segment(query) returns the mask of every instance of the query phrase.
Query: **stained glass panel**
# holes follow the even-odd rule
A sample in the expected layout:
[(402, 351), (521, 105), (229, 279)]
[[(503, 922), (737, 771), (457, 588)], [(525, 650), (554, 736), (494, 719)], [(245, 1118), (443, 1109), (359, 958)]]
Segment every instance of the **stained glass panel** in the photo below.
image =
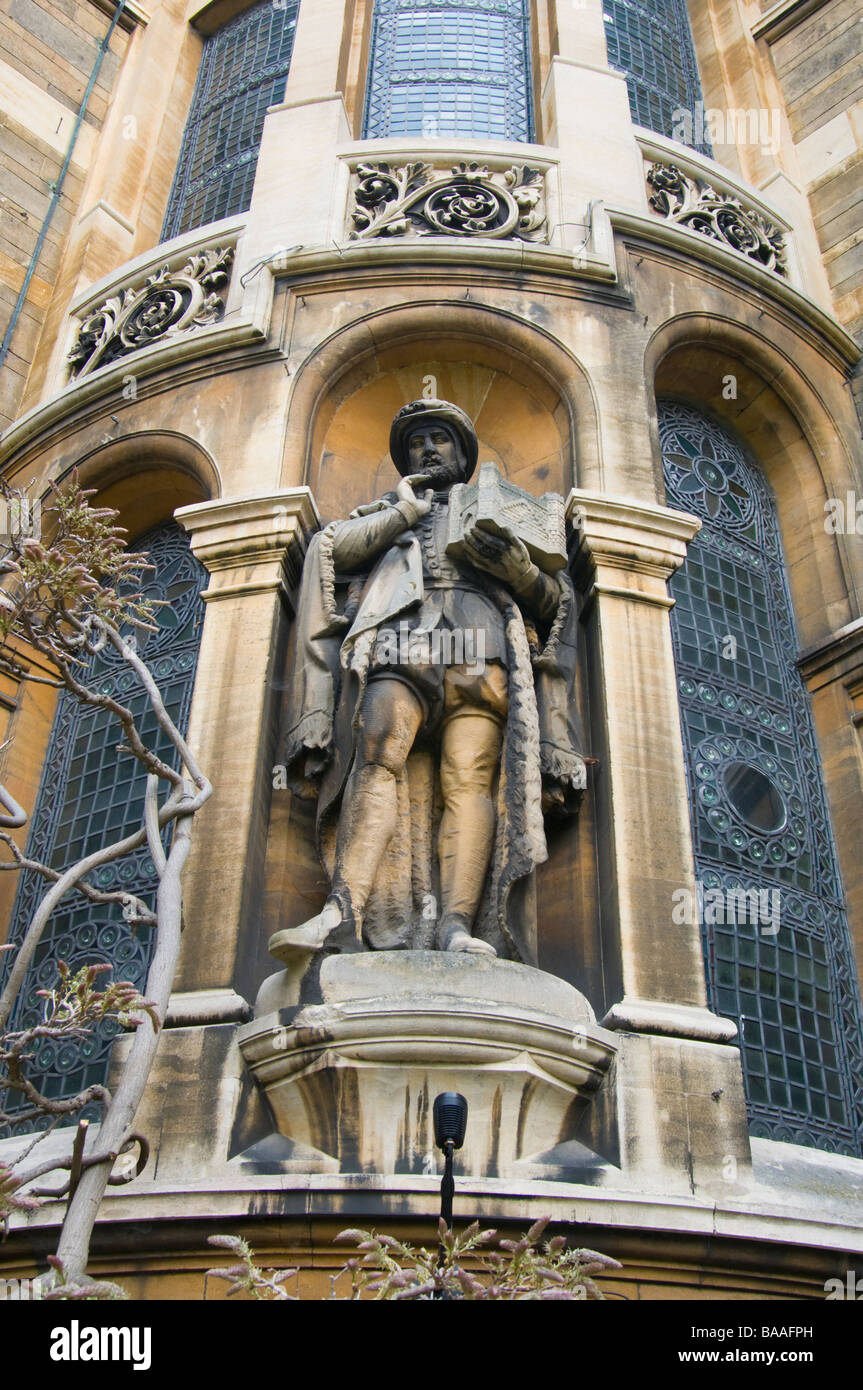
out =
[(808, 697), (795, 663), (797, 649), (775, 507), (764, 477), (726, 427), (687, 405), (667, 402), (660, 404), (660, 429), (668, 503), (698, 516), (703, 524), (670, 588), (676, 603), (671, 615), (690, 798), (699, 904), (711, 1006), (738, 1023), (753, 1134), (858, 1155), (863, 1144), (863, 1018)]
[(269, 0), (263, 0), (206, 39), (198, 76), (162, 234), (163, 240), (208, 223), (249, 209), (265, 115), (268, 107), (282, 101), (291, 58), (300, 0), (287, 0), (278, 8)]
[(376, 0), (364, 130), (365, 137), (454, 135), (469, 138), (526, 141), (532, 139), (528, 13), (524, 0), (392, 0)]
[[(626, 75), (632, 119), (636, 124), (673, 138), (681, 139), (679, 113), (685, 112), (694, 118), (701, 92), (693, 42), (685, 0), (604, 0), (603, 10), (609, 65)], [(684, 140), (708, 155), (711, 151), (701, 123), (694, 119), (690, 127), (692, 137)]]

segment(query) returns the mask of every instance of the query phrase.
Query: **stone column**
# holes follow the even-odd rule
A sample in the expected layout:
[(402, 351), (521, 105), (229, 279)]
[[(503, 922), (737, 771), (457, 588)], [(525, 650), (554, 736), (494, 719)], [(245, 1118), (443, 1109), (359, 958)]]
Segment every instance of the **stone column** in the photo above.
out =
[[(687, 544), (700, 528), (697, 518), (665, 508), (573, 489), (566, 507), (578, 538), (573, 577), (585, 596), (583, 618), (588, 632), (592, 749), (600, 761), (594, 779), (599, 849), (599, 885), (605, 960), (605, 1027), (621, 1032), (614, 1124), (622, 1167), (682, 1190), (709, 1189), (739, 1180), (749, 1158), (739, 1054), (731, 1044), (736, 1026), (708, 1011), (696, 900), (691, 832), (669, 615), (668, 579), (684, 561)], [(690, 894), (688, 920), (676, 922), (682, 892)]]
[(215, 789), (209, 802), (196, 819), (191, 853), (184, 875), (184, 939), (171, 1013), (174, 1022), (209, 1023), (240, 1017), (269, 961), (258, 925), (278, 716), (278, 702), (293, 595), (310, 535), (319, 523), (310, 489), (299, 487), (239, 500), (229, 499), (183, 507), (174, 514), (191, 536), (192, 549), (209, 571), (204, 628), (187, 739)]
[(556, 46), (542, 94), (542, 125), (545, 143), (559, 147), (561, 155), (562, 232), (564, 244), (577, 244), (583, 239), (580, 224), (585, 223), (589, 202), (598, 199), (622, 209), (647, 213), (642, 160), (634, 137), (625, 77), (608, 66), (602, 0), (574, 4), (569, 0), (556, 0)]

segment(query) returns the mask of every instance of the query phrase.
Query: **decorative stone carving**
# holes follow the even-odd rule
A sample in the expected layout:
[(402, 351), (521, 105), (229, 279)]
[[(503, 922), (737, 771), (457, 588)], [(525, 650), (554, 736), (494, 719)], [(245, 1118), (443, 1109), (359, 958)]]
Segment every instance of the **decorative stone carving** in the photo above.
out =
[(543, 173), (523, 165), (514, 166), (504, 174), (490, 174), (488, 167), (461, 162), (446, 173), (436, 173), (430, 164), (415, 162), (394, 168), (385, 163), (358, 165), (351, 235), (352, 239), (406, 236), (446, 236), (547, 241)]
[(787, 252), (784, 233), (756, 210), (745, 207), (740, 200), (727, 193), (718, 192), (708, 183), (685, 173), (677, 166), (654, 163), (646, 174), (647, 184), (656, 191), (649, 198), (650, 207), (668, 222), (686, 227), (731, 248), (779, 275), (788, 277)]
[(567, 561), (564, 504), (561, 495), (550, 492), (536, 499), (504, 479), (493, 462), (481, 464), (477, 481), (471, 484), (456, 484), (450, 494), (447, 554), (460, 558), (465, 556), (469, 545), (467, 534), (476, 522), (492, 534), (503, 535), (510, 528), (526, 546), (532, 558), (543, 571), (550, 574), (565, 567)]
[(180, 268), (164, 265), (141, 286), (124, 288), (109, 298), (81, 324), (77, 340), (68, 355), (72, 376), (78, 379), (155, 341), (216, 322), (223, 316), (225, 304), (224, 292), (229, 282), (234, 253), (233, 248), (214, 248), (191, 254)]

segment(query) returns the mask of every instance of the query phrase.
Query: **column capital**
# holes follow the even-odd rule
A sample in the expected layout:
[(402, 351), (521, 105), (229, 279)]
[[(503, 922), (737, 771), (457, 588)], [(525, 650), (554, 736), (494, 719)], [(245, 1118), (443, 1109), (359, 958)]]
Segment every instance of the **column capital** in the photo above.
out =
[(210, 600), (275, 589), (292, 590), (298, 581), (310, 536), (320, 527), (320, 519), (311, 490), (307, 487), (281, 489), (265, 495), (223, 499), (181, 507), (175, 513), (176, 519), (189, 534), (193, 552), (210, 573), (211, 582), (203, 597)]
[(688, 544), (701, 528), (701, 522), (695, 516), (665, 507), (573, 488), (566, 499), (566, 514), (578, 539), (573, 561), (574, 574), (589, 596), (604, 593), (670, 607), (674, 603), (667, 593), (667, 581), (684, 561)]

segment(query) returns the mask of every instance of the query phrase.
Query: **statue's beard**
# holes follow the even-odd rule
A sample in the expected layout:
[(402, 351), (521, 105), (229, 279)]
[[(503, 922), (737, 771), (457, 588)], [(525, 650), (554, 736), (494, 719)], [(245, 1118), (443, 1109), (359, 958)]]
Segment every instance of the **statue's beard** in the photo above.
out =
[(447, 490), (456, 483), (463, 481), (463, 467), (457, 460), (451, 463), (445, 462), (438, 454), (428, 454), (423, 457), (421, 464), (421, 471), (429, 477), (431, 486), (437, 491)]

